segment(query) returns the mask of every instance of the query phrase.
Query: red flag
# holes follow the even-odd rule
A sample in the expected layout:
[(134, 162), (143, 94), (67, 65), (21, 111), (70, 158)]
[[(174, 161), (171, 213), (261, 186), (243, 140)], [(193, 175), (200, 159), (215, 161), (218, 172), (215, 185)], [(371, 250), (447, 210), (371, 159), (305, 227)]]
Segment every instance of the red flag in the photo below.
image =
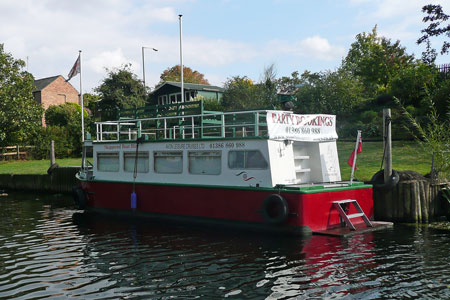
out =
[[(355, 156), (355, 150), (353, 150), (351, 155), (348, 160), (347, 163), (349, 166), (353, 167), (353, 163)], [(360, 138), (359, 141), (358, 145), (356, 150), (358, 151), (356, 153), (358, 154), (362, 152), (362, 138)], [(356, 161), (355, 163), (355, 169), (356, 167)]]
[(68, 75), (68, 79), (65, 81), (68, 81), (73, 77), (80, 73), (80, 55), (79, 55), (76, 61), (73, 66)]

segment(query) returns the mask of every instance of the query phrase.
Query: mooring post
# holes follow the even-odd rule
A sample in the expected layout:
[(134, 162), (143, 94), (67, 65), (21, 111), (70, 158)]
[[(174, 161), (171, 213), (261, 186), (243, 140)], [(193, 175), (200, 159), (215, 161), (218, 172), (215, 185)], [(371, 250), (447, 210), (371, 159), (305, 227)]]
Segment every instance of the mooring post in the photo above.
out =
[(54, 163), (55, 165), (55, 153), (54, 144), (54, 140), (51, 140), (50, 156), (50, 165), (51, 167)]
[(389, 179), (392, 174), (392, 147), (391, 124), (391, 111), (388, 107), (387, 109), (383, 109), (383, 125), (384, 147), (385, 151), (384, 162), (384, 182), (388, 182)]

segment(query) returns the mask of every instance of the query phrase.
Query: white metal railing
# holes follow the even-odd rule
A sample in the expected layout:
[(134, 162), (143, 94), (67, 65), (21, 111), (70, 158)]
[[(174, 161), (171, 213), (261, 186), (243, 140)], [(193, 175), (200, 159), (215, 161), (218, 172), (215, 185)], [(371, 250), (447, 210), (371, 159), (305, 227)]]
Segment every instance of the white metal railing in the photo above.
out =
[[(135, 140), (139, 135), (148, 136), (153, 138), (170, 139), (201, 138), (216, 137), (223, 138), (227, 137), (227, 133), (236, 136), (236, 132), (240, 132), (240, 136), (259, 136), (267, 132), (265, 121), (261, 122), (259, 117), (265, 117), (267, 110), (257, 110), (255, 111), (233, 112), (225, 112), (178, 116), (172, 116), (153, 118), (131, 119), (114, 121), (96, 122), (96, 141), (100, 142), (126, 140)], [(235, 121), (236, 118), (240, 118), (240, 122)], [(179, 125), (172, 125), (178, 121)], [(228, 121), (227, 122), (227, 118), (232, 118)]]

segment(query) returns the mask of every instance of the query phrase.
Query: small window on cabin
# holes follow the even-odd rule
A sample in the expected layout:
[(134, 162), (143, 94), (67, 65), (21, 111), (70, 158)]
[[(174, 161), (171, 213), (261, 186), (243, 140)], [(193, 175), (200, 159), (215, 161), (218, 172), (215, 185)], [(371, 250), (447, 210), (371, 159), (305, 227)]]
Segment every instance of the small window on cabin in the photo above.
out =
[(154, 169), (156, 173), (171, 174), (177, 174), (182, 173), (183, 169), (183, 156), (181, 151), (154, 151)]
[(221, 151), (188, 151), (189, 165), (189, 174), (208, 175), (219, 175), (221, 172)]
[(176, 94), (176, 99), (178, 100), (175, 100), (179, 103), (183, 102), (182, 101), (181, 97), (181, 93), (177, 93), (179, 94)]
[(97, 153), (97, 170), (103, 172), (118, 172), (119, 170), (119, 154), (118, 152), (115, 152), (111, 153)]
[(170, 103), (176, 103), (177, 99), (176, 94), (172, 94), (168, 97), (170, 97)]
[(158, 97), (158, 104), (162, 105), (167, 104), (167, 95), (162, 95)]
[(228, 156), (228, 165), (230, 169), (265, 169), (269, 166), (260, 151), (256, 150), (243, 150), (241, 151), (229, 151)]
[[(148, 173), (149, 171), (149, 153), (147, 152), (138, 152), (137, 155), (137, 166), (136, 164), (137, 169), (136, 169), (138, 173)], [(124, 152), (124, 171), (129, 172), (134, 172), (135, 166), (135, 164), (136, 152)]]

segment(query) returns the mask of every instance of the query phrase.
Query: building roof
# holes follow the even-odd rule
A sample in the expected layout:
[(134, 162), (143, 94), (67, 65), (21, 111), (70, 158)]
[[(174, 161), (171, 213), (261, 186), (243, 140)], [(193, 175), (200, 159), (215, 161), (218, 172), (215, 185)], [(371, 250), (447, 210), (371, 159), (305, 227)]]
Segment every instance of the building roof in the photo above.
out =
[[(216, 86), (202, 84), (184, 83), (184, 89), (186, 90), (190, 90), (220, 92), (224, 93), (224, 89), (220, 87)], [(176, 87), (181, 88), (181, 82), (176, 82), (166, 81), (158, 86), (155, 90), (152, 91), (152, 94), (156, 92), (162, 88), (168, 86), (172, 86)]]
[(34, 81), (34, 87), (33, 92), (41, 91), (42, 90), (54, 81), (61, 75), (57, 75), (57, 76), (48, 77), (46, 78), (38, 79)]

